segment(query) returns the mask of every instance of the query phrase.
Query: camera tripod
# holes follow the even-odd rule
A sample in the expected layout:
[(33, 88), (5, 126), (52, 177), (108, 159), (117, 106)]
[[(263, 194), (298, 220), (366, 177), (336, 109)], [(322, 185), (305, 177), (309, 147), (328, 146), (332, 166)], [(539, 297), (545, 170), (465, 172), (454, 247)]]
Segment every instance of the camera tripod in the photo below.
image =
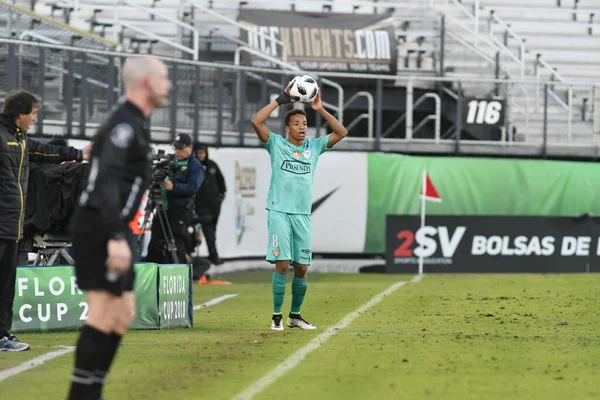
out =
[(163, 207), (162, 199), (155, 199), (150, 193), (148, 200), (148, 202), (146, 206), (144, 218), (141, 229), (141, 233), (138, 239), (138, 259), (141, 258), (141, 254), (142, 250), (141, 241), (145, 234), (145, 230), (151, 214), (154, 212), (153, 229), (157, 224), (155, 223), (157, 216), (162, 232), (162, 236), (166, 243), (166, 249), (162, 249), (163, 256), (166, 258), (166, 252), (170, 253), (173, 265), (179, 263), (175, 241), (168, 219), (166, 212)]

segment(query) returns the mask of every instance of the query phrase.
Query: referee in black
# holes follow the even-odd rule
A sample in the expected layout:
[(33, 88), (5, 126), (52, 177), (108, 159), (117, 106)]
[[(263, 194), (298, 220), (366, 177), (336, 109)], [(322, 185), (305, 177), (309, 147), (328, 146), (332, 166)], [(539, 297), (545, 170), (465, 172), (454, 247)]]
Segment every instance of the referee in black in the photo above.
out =
[(127, 224), (133, 219), (149, 181), (151, 164), (150, 134), (146, 128), (147, 119), (155, 108), (163, 104), (171, 89), (167, 68), (159, 59), (149, 56), (127, 59), (122, 70), (122, 79), (125, 90), (125, 101), (117, 107), (99, 129), (93, 141), (90, 170), (86, 185), (70, 224), (78, 286), (87, 292), (89, 311), (88, 319), (81, 330), (75, 357), (75, 366), (71, 381), (69, 400), (100, 399), (104, 381), (122, 338), (132, 321), (134, 310), (134, 297), (133, 288), (135, 276), (133, 267), (135, 239)]

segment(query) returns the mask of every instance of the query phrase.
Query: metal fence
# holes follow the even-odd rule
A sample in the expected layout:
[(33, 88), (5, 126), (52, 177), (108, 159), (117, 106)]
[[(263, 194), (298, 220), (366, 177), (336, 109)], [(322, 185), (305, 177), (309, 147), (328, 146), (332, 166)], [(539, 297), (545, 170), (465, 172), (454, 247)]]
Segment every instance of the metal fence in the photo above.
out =
[[(350, 136), (339, 147), (343, 149), (464, 154), (508, 154), (538, 156), (596, 157), (598, 153), (600, 87), (587, 83), (564, 83), (535, 81), (437, 77), (409, 77), (330, 73), (317, 73), (318, 78), (345, 83), (345, 89), (324, 87), (324, 99), (331, 105), (332, 114), (342, 105), (343, 123), (349, 128)], [(34, 134), (47, 137), (62, 136), (69, 138), (89, 139), (121, 95), (119, 69), (127, 54), (0, 39), (0, 81), (7, 84), (1, 88), (7, 92), (17, 88), (23, 88), (39, 94), (45, 99)], [(158, 143), (169, 143), (177, 132), (191, 133), (194, 137), (218, 146), (256, 146), (258, 142), (250, 124), (250, 117), (273, 98), (297, 72), (277, 70), (267, 70), (229, 65), (164, 58), (169, 68), (170, 77), (174, 84), (169, 103), (155, 111), (150, 121), (152, 140)], [(473, 140), (466, 135), (464, 126), (465, 98), (506, 99), (505, 119), (492, 141)], [(310, 134), (321, 136), (328, 131), (318, 114), (309, 114)], [(285, 132), (281, 113), (268, 122), (272, 130)]]
[(56, 44), (72, 45), (84, 48), (92, 48), (102, 50), (109, 50), (117, 48), (120, 44), (78, 29), (70, 25), (68, 20), (63, 23), (57, 21), (43, 16), (13, 4), (4, 1), (0, 1), (0, 37), (14, 38), (24, 40), (30, 40)]

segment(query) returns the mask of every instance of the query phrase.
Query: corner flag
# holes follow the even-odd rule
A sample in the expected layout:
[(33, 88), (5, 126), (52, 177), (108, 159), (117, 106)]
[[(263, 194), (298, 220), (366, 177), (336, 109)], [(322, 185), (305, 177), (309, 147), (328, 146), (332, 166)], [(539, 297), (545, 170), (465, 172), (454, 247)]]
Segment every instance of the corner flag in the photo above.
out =
[(420, 196), (423, 200), (428, 200), (437, 202), (441, 202), (442, 200), (439, 194), (426, 171), (423, 171), (423, 178), (422, 187), (421, 191)]
[[(423, 170), (422, 186), (420, 191), (421, 205), (421, 228), (425, 227), (426, 203), (427, 200), (436, 202), (440, 202), (442, 201), (441, 197), (432, 182), (426, 170)], [(421, 255), (419, 258), (419, 275), (423, 274), (423, 258)]]

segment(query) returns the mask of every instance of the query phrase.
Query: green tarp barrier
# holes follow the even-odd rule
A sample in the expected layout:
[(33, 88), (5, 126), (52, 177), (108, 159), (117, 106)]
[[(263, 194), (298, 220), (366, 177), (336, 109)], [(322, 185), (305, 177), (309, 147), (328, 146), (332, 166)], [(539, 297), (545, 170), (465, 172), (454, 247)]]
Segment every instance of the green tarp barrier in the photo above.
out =
[[(12, 330), (16, 332), (40, 332), (60, 330), (77, 330), (87, 318), (88, 308), (85, 295), (77, 286), (74, 267), (70, 266), (46, 267), (24, 267), (17, 267)], [(134, 288), (136, 308), (134, 320), (130, 329), (168, 329), (193, 326), (193, 314), (191, 268), (189, 265), (160, 265), (149, 263), (135, 265), (136, 277)]]

